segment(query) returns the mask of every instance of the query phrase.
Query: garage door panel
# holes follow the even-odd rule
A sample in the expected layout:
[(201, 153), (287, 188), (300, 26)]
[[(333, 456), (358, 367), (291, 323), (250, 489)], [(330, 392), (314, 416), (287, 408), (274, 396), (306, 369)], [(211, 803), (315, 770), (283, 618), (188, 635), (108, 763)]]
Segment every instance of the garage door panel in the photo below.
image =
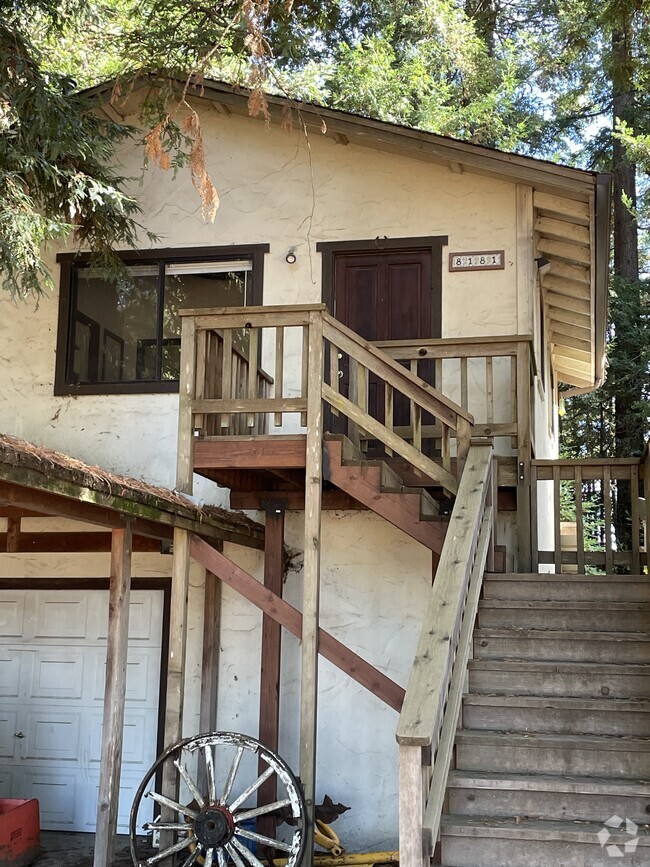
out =
[[(152, 761), (151, 754), (151, 744), (156, 742), (157, 736), (157, 715), (151, 711), (136, 712), (128, 710), (125, 714), (123, 737), (122, 768), (136, 764), (142, 769), (142, 777), (144, 771)], [(94, 765), (98, 765), (101, 757), (101, 737), (103, 725), (103, 715), (98, 712), (93, 714), (92, 724), (90, 762)]]
[(23, 787), (26, 798), (35, 798), (39, 799), (40, 825), (43, 830), (75, 830), (75, 804), (77, 796), (77, 776), (73, 773), (68, 773), (53, 769), (52, 771), (25, 771)]
[[(145, 591), (131, 591), (129, 613), (129, 643), (136, 644), (143, 641), (152, 646), (160, 646), (160, 626), (162, 606), (160, 594), (152, 594)], [(107, 641), (108, 613), (108, 596), (103, 594), (99, 612), (99, 624), (98, 638), (102, 641)]]
[(27, 729), (23, 755), (26, 760), (35, 759), (66, 761), (77, 763), (82, 759), (80, 739), (81, 727), (81, 716), (80, 712), (53, 713), (48, 709), (29, 711), (27, 715)]
[[(159, 688), (159, 651), (152, 649), (143, 649), (137, 648), (133, 650), (129, 649), (126, 678), (126, 703), (136, 705), (149, 705), (156, 702)], [(103, 703), (106, 666), (104, 650), (101, 653), (94, 655), (95, 673), (94, 700)]]
[(34, 655), (33, 663), (34, 667), (29, 697), (41, 700), (48, 698), (74, 700), (82, 699), (83, 689), (84, 655), (82, 648), (78, 650), (62, 650), (49, 653), (41, 651)]
[(5, 638), (19, 638), (24, 634), (25, 618), (25, 592), (23, 591), (18, 593), (4, 596), (0, 608), (0, 637)]
[[(129, 834), (129, 828), (130, 810), (142, 775), (125, 769), (121, 774), (117, 822), (117, 831), (121, 834)], [(82, 813), (80, 813), (82, 824), (79, 829), (88, 832), (95, 830), (96, 818), (96, 806), (99, 795), (99, 773), (90, 771), (89, 776), (89, 786), (94, 786), (91, 795), (81, 807)], [(153, 802), (149, 799), (144, 799), (139, 816), (143, 822), (153, 820)]]
[(35, 639), (83, 639), (87, 634), (88, 600), (87, 594), (81, 595), (72, 591), (55, 591), (39, 594), (36, 610), (36, 622)]
[(14, 699), (19, 697), (20, 683), (21, 654), (13, 649), (6, 649), (0, 648), (0, 698), (5, 699)]
[[(94, 831), (96, 817), (103, 713), (108, 597), (107, 591), (74, 590), (54, 591), (1, 591), (0, 598), (4, 635), (0, 630), (0, 797), (39, 798), (44, 830)], [(123, 771), (120, 804), (120, 831), (126, 831), (131, 802), (141, 779), (156, 757), (163, 598), (162, 591), (134, 591), (132, 597), (124, 735)], [(25, 734), (23, 739), (13, 737), (18, 730)]]
[(15, 736), (18, 731), (17, 722), (17, 713), (13, 711), (0, 710), (0, 757), (5, 758), (13, 758), (17, 755), (20, 739)]

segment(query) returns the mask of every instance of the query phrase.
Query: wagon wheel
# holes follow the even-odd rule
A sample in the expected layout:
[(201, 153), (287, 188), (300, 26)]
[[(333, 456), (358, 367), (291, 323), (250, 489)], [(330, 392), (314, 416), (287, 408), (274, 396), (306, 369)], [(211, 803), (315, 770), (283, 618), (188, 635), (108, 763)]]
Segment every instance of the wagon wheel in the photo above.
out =
[[(285, 762), (253, 738), (231, 732), (214, 732), (182, 740), (165, 751), (151, 767), (139, 787), (132, 806), (130, 822), (131, 856), (135, 867), (152, 867), (162, 861), (175, 867), (229, 867), (265, 867), (250, 848), (251, 844), (278, 850), (287, 858), (287, 867), (297, 867), (301, 863), (305, 841), (306, 810), (298, 782)], [(268, 837), (251, 828), (251, 819), (280, 811), (291, 823), (285, 839)], [(277, 780), (277, 800), (258, 806), (245, 805), (264, 783), (275, 776)], [(168, 798), (159, 791), (162, 767), (171, 765), (178, 784), (176, 798)], [(160, 850), (142, 854), (142, 833), (149, 834), (155, 830), (161, 831)], [(160, 807), (160, 816), (153, 821), (143, 821), (143, 813), (151, 812), (152, 801)], [(267, 768), (258, 774), (257, 759), (262, 759)], [(199, 783), (200, 777), (206, 780), (204, 786)]]

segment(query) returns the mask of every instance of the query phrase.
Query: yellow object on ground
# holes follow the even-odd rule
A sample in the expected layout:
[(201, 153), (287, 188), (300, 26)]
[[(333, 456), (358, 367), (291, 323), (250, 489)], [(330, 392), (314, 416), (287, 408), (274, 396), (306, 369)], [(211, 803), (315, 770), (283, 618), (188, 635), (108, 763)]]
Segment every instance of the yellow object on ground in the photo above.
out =
[[(399, 862), (399, 851), (390, 851), (388, 852), (360, 853), (356, 854), (345, 854), (341, 856), (335, 857), (331, 855), (316, 855), (313, 861), (314, 867), (364, 867), (364, 865), (381, 865), (395, 862)], [(274, 867), (283, 867), (287, 864), (287, 859), (274, 859)]]

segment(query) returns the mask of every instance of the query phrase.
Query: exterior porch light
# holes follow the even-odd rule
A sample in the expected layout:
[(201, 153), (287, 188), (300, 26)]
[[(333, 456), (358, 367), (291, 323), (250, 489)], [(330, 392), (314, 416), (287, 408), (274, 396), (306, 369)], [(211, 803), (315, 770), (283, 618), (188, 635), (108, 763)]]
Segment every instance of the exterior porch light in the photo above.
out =
[(295, 247), (290, 247), (285, 257), (285, 261), (289, 264), (296, 264), (297, 258)]

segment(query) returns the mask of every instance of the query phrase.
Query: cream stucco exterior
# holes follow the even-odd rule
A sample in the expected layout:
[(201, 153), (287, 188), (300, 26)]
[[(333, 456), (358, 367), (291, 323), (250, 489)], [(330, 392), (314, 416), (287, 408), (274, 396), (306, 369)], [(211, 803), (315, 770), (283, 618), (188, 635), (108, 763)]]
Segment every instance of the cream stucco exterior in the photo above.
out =
[[(532, 335), (539, 292), (533, 272), (532, 195), (524, 185), (425, 162), (302, 131), (285, 132), (280, 127), (206, 107), (201, 115), (208, 167), (222, 201), (214, 223), (202, 221), (200, 201), (185, 171), (175, 179), (158, 169), (147, 170), (132, 188), (142, 204), (144, 225), (166, 247), (265, 244), (264, 304), (316, 303), (321, 301), (321, 265), (317, 242), (448, 235), (442, 269), (442, 337)], [(0, 299), (0, 429), (115, 471), (174, 487), (178, 396), (162, 394), (53, 396), (54, 367), (57, 344), (58, 288), (32, 305)], [(404, 686), (411, 666), (431, 574), (430, 552), (373, 514), (328, 512), (323, 519), (322, 626)], [(318, 799), (326, 793), (352, 808), (335, 826), (349, 851), (397, 848), (397, 749), (394, 737), (397, 715), (328, 664), (321, 661)], [(218, 727), (257, 734), (260, 613), (227, 588), (223, 590)], [(58, 575), (85, 576), (107, 573), (107, 558), (96, 555), (49, 556), (3, 555), (0, 564), (4, 576)], [(291, 636), (284, 637), (280, 752), (295, 769), (297, 757), (299, 647)], [(203, 577), (196, 569), (191, 578), (186, 734), (197, 732)], [(446, 252), (504, 249), (505, 270), (449, 273)], [(535, 387), (535, 442), (540, 457), (552, 456), (556, 447), (549, 393)], [(136, 574), (169, 575), (169, 558), (139, 554)], [(142, 168), (142, 151), (125, 145), (119, 155), (124, 175), (139, 176)], [(260, 555), (228, 545), (226, 553), (258, 577), (262, 576)], [(298, 550), (302, 544), (302, 513), (288, 514), (286, 543)], [(294, 605), (301, 605), (300, 562), (286, 579), (285, 598)], [(227, 492), (198, 480), (195, 493), (203, 499), (227, 505)], [(284, 259), (289, 247), (296, 248), (297, 262), (290, 266)], [(49, 259), (56, 285), (58, 273), (52, 250)]]

